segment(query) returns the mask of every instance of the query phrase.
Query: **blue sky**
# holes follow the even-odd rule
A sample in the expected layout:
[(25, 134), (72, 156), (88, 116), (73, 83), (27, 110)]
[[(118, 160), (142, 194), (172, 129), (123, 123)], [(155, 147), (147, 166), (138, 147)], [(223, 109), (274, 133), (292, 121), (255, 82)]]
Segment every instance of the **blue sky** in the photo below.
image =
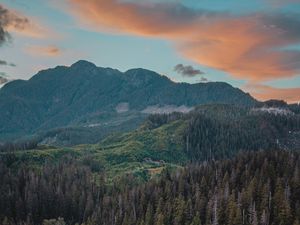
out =
[[(76, 0), (47, 0), (43, 1), (35, 0), (3, 0), (0, 5), (14, 15), (29, 19), (31, 27), (22, 30), (15, 28), (7, 28), (12, 38), (0, 47), (1, 55), (0, 59), (16, 64), (16, 66), (0, 66), (0, 72), (5, 73), (9, 79), (28, 79), (40, 70), (59, 65), (70, 65), (80, 59), (88, 60), (102, 67), (110, 67), (125, 71), (132, 68), (142, 67), (166, 75), (176, 82), (199, 82), (203, 76), (210, 81), (224, 81), (251, 93), (260, 99), (275, 98), (281, 98), (291, 102), (299, 101), (300, 97), (300, 60), (298, 67), (297, 62), (300, 57), (300, 33), (294, 32), (294, 29), (300, 28), (300, 20), (296, 18), (300, 11), (300, 1), (266, 0), (254, 1), (232, 0), (171, 0), (167, 1), (149, 0), (142, 1), (102, 0), (97, 1), (93, 0), (80, 1)], [(190, 66), (196, 70), (201, 70), (204, 74), (187, 76), (173, 69), (178, 64)], [(101, 10), (107, 6), (112, 12), (105, 12), (105, 18)], [(290, 48), (291, 52), (283, 52), (277, 49)], [(178, 28), (174, 20), (179, 24)], [(234, 43), (230, 41), (235, 38)]]

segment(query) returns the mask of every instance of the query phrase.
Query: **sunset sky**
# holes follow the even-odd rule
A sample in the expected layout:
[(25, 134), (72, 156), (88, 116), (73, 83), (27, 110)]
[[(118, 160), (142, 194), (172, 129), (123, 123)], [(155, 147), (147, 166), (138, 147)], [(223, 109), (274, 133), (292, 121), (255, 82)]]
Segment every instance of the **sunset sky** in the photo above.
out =
[(69, 65), (80, 59), (84, 59), (92, 62), (101, 67), (110, 67), (125, 71), (131, 68), (146, 68), (167, 76), (171, 79), (178, 82), (188, 82), (225, 81), (250, 93), (255, 97), (261, 100), (273, 98), (283, 99), (289, 102), (300, 102), (300, 0), (163, 0), (25, 0), (0, 0), (0, 81), (15, 79), (28, 79), (40, 70), (59, 65)]

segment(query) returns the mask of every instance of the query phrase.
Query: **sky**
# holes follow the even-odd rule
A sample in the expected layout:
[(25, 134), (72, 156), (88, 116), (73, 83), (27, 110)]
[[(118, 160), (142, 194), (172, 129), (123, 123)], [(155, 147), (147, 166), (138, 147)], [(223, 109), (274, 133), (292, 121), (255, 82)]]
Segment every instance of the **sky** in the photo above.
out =
[(300, 0), (163, 0), (17, 0), (0, 0), (0, 83), (16, 79), (28, 79), (40, 70), (62, 65), (70, 65), (81, 59), (90, 61), (101, 67), (109, 67), (125, 71), (132, 68), (143, 68), (152, 70), (169, 77), (172, 81), (195, 83), (200, 82), (221, 81), (226, 82), (247, 92), (260, 100), (275, 99), (282, 99), (290, 103), (300, 102)]

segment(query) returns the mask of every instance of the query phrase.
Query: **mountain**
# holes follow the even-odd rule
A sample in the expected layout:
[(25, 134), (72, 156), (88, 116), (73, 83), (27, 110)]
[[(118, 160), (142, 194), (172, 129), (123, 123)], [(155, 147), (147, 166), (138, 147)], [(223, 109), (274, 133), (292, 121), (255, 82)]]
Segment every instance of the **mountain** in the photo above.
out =
[(56, 128), (67, 127), (108, 127), (113, 126), (122, 127), (122, 124), (127, 124), (128, 129), (132, 129), (131, 123), (139, 124), (147, 113), (163, 111), (189, 111), (193, 107), (200, 104), (215, 103), (226, 103), (252, 106), (257, 101), (237, 88), (234, 88), (227, 83), (215, 82), (193, 84), (173, 82), (166, 77), (145, 69), (132, 69), (123, 73), (115, 69), (98, 67), (92, 63), (81, 60), (68, 67), (60, 66), (50, 69), (41, 71), (27, 81), (23, 80), (12, 81), (0, 89), (0, 136), (3, 141)]

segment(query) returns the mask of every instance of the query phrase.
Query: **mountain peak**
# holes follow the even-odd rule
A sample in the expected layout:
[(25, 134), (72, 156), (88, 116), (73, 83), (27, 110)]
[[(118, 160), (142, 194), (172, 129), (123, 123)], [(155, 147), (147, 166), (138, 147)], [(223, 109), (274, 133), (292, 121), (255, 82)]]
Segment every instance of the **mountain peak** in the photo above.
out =
[(85, 60), (80, 60), (71, 65), (71, 68), (82, 68), (91, 67), (95, 67), (97, 66), (93, 63)]
[(137, 86), (144, 84), (154, 82), (154, 83), (159, 82), (167, 82), (167, 83), (171, 82), (171, 80), (165, 76), (163, 76), (153, 71), (145, 69), (139, 68), (134, 68), (136, 69), (131, 69), (125, 72), (125, 74), (132, 84), (139, 85)]

